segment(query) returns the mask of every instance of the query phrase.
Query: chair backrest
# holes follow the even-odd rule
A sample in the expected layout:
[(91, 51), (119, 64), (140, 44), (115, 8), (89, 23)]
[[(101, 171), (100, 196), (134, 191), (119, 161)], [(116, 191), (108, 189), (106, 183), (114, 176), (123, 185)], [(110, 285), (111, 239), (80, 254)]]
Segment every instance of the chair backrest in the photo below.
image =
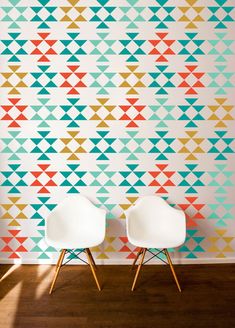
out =
[(103, 241), (105, 234), (105, 224), (106, 210), (98, 208), (88, 199), (84, 196), (79, 194), (77, 195), (71, 195), (67, 197), (55, 207), (55, 208), (50, 214), (46, 221), (46, 236), (45, 236), (47, 240), (51, 240), (60, 239), (64, 234), (73, 236), (73, 238), (76, 238), (76, 234), (87, 236), (96, 236), (97, 240)]
[(165, 236), (172, 234), (181, 238), (183, 243), (185, 238), (186, 232), (186, 224), (185, 215), (183, 211), (174, 208), (169, 205), (165, 200), (160, 197), (156, 196), (146, 196), (139, 199), (135, 205), (128, 210), (126, 214), (127, 224), (127, 234), (130, 240), (134, 236), (138, 235), (139, 237), (146, 230), (150, 235), (157, 230), (160, 235)]

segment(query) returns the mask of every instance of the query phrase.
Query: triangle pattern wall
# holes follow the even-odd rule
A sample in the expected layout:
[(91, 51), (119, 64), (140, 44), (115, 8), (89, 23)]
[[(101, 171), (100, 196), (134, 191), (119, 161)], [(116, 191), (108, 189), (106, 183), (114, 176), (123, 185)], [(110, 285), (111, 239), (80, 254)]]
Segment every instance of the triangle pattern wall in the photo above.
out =
[(1, 192), (0, 245), (1, 261), (19, 261), (31, 263), (56, 260), (58, 254), (56, 249), (47, 246), (44, 241), (44, 231), (45, 219), (53, 208), (68, 194), (81, 193), (87, 195), (95, 204), (108, 210), (106, 242), (92, 250), (96, 258), (106, 263), (131, 260), (135, 255), (137, 249), (128, 243), (125, 228), (125, 212), (140, 196), (156, 194), (167, 200), (171, 205), (184, 210), (187, 216), (187, 241), (180, 249), (172, 250), (175, 258), (205, 260), (234, 259), (235, 243), (234, 224), (235, 146), (234, 113), (235, 63), (235, 9), (233, 1), (211, 0), (88, 0), (1, 0), (0, 68), (1, 106)]

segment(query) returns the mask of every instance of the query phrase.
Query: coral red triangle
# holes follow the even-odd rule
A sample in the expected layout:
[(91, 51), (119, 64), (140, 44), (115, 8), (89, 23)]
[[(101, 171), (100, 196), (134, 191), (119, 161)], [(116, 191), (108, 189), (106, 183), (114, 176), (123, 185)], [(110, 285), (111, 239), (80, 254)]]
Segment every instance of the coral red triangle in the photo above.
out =
[(158, 189), (157, 192), (158, 193), (168, 193), (166, 189), (162, 187)]
[(8, 257), (13, 259), (20, 258), (20, 256), (15, 253), (13, 253)]
[(27, 249), (22, 245), (20, 246), (16, 249), (16, 252), (27, 252)]
[(11, 248), (7, 245), (1, 249), (1, 252), (13, 252), (13, 249)]
[(138, 125), (133, 121), (132, 121), (125, 127), (138, 127)]
[(131, 251), (131, 249), (125, 245), (118, 251), (123, 252), (127, 252)]
[(15, 127), (13, 128), (17, 127), (21, 127), (20, 126), (16, 121), (13, 121), (10, 125), (9, 123), (9, 127)]
[(128, 98), (127, 101), (132, 105), (133, 105), (140, 99), (136, 98)]
[(44, 187), (42, 188), (37, 192), (40, 193), (51, 193)]

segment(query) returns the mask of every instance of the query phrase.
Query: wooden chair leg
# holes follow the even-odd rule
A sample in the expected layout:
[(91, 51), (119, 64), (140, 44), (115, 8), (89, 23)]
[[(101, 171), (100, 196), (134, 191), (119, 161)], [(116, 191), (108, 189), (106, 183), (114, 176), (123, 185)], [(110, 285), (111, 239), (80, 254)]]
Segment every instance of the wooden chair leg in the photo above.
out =
[(137, 278), (138, 280), (139, 273), (143, 263), (144, 259), (147, 249), (145, 247), (143, 250), (141, 259), (137, 269), (135, 277), (133, 283), (131, 290), (134, 291), (134, 289), (136, 284)]
[(64, 249), (62, 250), (57, 263), (56, 266), (56, 268), (54, 276), (50, 289), (49, 294), (53, 293), (52, 292), (57, 279), (61, 266), (66, 252), (66, 249)]
[(89, 248), (87, 248), (87, 252), (88, 251), (93, 265), (96, 270), (98, 269), (98, 268), (95, 262), (91, 252)]
[(175, 281), (178, 288), (179, 292), (181, 292), (181, 288), (179, 283), (175, 272), (174, 269), (169, 253), (167, 249), (164, 249), (164, 252), (167, 258), (168, 262), (170, 266), (171, 271), (173, 275)]
[(139, 250), (135, 259), (132, 265), (131, 269), (132, 271), (139, 257), (142, 253), (143, 252), (143, 248), (139, 248), (141, 249)]
[(101, 291), (101, 288), (97, 277), (93, 266), (92, 264), (92, 260), (90, 255), (88, 249), (85, 249), (86, 254), (87, 256), (88, 262), (89, 264), (94, 278), (99, 291)]

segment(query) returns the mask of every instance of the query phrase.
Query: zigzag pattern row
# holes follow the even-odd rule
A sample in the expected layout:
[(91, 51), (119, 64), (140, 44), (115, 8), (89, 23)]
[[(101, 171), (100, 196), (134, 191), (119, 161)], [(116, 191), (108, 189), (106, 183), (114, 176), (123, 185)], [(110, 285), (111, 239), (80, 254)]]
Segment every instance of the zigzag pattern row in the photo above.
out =
[(171, 250), (176, 258), (234, 258), (235, 243), (234, 226), (235, 203), (233, 198), (235, 183), (234, 159), (235, 155), (235, 135), (234, 131), (235, 109), (234, 95), (235, 79), (234, 59), (235, 51), (235, 7), (231, 0), (177, 0), (54, 0), (1, 0), (0, 47), (1, 60), (0, 75), (1, 98), (0, 102), (1, 134), (1, 195), (0, 244), (1, 260), (43, 261), (57, 258), (57, 250), (44, 243), (44, 229), (46, 217), (67, 194), (82, 193), (90, 197), (93, 202), (107, 210), (107, 235), (104, 243), (93, 250), (98, 260), (127, 260), (135, 257), (137, 249), (128, 243), (125, 228), (125, 213), (142, 195), (157, 194), (164, 198), (173, 206), (185, 211), (187, 219), (187, 238), (185, 244), (177, 250)]

